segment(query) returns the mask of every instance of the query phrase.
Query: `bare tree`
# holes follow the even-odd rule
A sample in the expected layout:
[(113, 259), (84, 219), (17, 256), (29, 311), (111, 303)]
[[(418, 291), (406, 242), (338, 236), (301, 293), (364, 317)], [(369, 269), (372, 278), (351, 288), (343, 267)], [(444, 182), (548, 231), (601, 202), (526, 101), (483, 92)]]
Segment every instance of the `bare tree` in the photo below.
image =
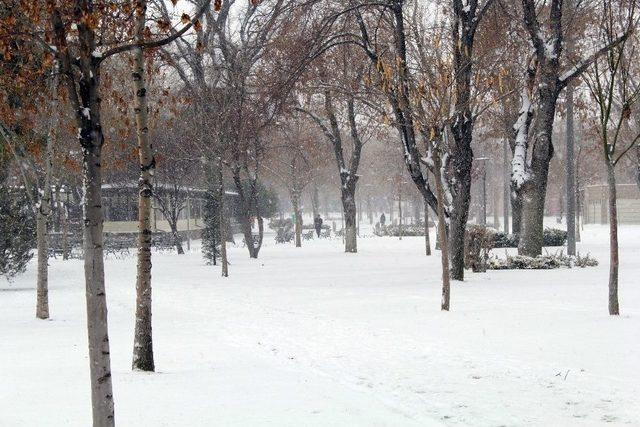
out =
[(635, 0), (623, 5), (615, 5), (609, 2), (604, 2), (602, 11), (603, 15), (601, 31), (604, 41), (608, 46), (612, 46), (602, 58), (594, 61), (593, 66), (587, 74), (585, 79), (597, 108), (598, 126), (601, 148), (606, 168), (608, 189), (608, 205), (610, 236), (610, 262), (608, 307), (610, 315), (619, 315), (618, 284), (619, 260), (617, 201), (615, 167), (640, 142), (640, 132), (630, 126), (631, 112), (640, 99), (640, 85), (633, 84), (633, 77), (638, 75), (639, 69), (634, 62), (636, 46), (626, 38), (619, 40), (618, 35), (620, 31), (628, 31), (638, 23), (638, 19)]
[[(541, 14), (534, 0), (522, 0), (524, 23), (534, 49), (534, 53), (526, 77), (522, 97), (522, 104), (515, 128), (517, 134), (514, 153), (512, 179), (523, 196), (523, 205), (522, 228), (519, 243), (519, 253), (531, 256), (540, 255), (542, 250), (544, 208), (547, 186), (549, 166), (553, 153), (552, 133), (558, 96), (567, 85), (578, 77), (598, 58), (617, 45), (623, 42), (629, 36), (629, 32), (623, 33), (585, 58), (577, 62), (575, 66), (563, 68), (561, 62), (564, 41), (566, 36), (563, 24), (563, 0), (550, 0), (548, 7), (548, 17), (544, 23), (540, 21)], [(527, 156), (531, 145), (530, 159)]]
[[(15, 5), (25, 18), (30, 20), (31, 26), (28, 32), (10, 32), (9, 36), (15, 39), (32, 41), (45, 50), (59, 67), (61, 82), (65, 87), (77, 129), (78, 140), (83, 156), (84, 192), (84, 263), (86, 284), (87, 318), (94, 426), (114, 425), (113, 396), (110, 363), (110, 353), (107, 320), (107, 309), (104, 280), (103, 241), (102, 229), (103, 215), (101, 202), (103, 130), (101, 114), (101, 72), (105, 60), (117, 54), (130, 51), (138, 47), (153, 48), (172, 42), (176, 36), (158, 37), (143, 44), (118, 37), (126, 23), (119, 5), (115, 11), (107, 12), (90, 1), (78, 0), (63, 2), (47, 0), (46, 7), (26, 7), (22, 5)], [(193, 19), (187, 16), (187, 24), (177, 33), (184, 34), (205, 11), (201, 9)], [(106, 40), (108, 45), (101, 45)]]
[[(340, 179), (341, 200), (344, 214), (345, 228), (345, 252), (357, 253), (357, 214), (356, 197), (357, 183), (359, 179), (358, 171), (364, 145), (363, 133), (358, 125), (359, 118), (356, 110), (358, 90), (362, 84), (362, 69), (353, 69), (349, 64), (353, 59), (352, 52), (343, 46), (333, 65), (338, 69), (329, 73), (326, 69), (321, 72), (320, 80), (321, 92), (317, 97), (323, 98), (323, 108), (316, 108), (323, 112), (316, 114), (309, 107), (297, 109), (306, 114), (321, 129), (324, 136), (331, 143)], [(348, 130), (348, 139), (344, 137), (345, 126)], [(329, 75), (338, 75), (330, 80)], [(370, 122), (369, 124), (362, 128), (371, 127)], [(325, 66), (331, 65), (325, 62)]]

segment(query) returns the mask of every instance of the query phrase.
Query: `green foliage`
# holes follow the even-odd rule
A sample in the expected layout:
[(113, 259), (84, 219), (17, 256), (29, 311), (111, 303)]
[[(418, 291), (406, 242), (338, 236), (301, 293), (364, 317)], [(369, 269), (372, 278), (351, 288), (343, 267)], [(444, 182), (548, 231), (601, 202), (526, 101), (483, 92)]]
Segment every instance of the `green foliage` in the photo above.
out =
[[(555, 247), (564, 245), (567, 239), (567, 234), (566, 230), (555, 229), (551, 228), (545, 228), (543, 234), (543, 246)], [(518, 247), (519, 241), (519, 235), (515, 234), (507, 234), (497, 231), (495, 233), (495, 239), (494, 248), (514, 248)]]
[(212, 189), (210, 189), (206, 192), (203, 215), (204, 227), (202, 234), (202, 251), (204, 259), (210, 264), (216, 264), (216, 260), (220, 255), (220, 207), (217, 192)]
[[(263, 218), (272, 218), (278, 213), (279, 207), (279, 199), (276, 192), (272, 188), (268, 188), (258, 181), (256, 184), (258, 210)], [(244, 184), (244, 193), (248, 198), (251, 193), (250, 183), (246, 182)]]
[(31, 250), (35, 245), (35, 223), (32, 212), (28, 207), (29, 203), (23, 190), (12, 189), (0, 184), (0, 276), (11, 278), (20, 273), (24, 272), (26, 265), (33, 255)]

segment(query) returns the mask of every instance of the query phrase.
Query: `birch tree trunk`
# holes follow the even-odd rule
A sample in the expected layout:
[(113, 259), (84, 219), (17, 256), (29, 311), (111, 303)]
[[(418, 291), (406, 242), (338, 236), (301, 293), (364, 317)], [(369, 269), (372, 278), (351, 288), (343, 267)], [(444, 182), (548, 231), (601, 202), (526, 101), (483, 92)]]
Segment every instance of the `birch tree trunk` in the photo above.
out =
[(48, 285), (48, 268), (49, 244), (48, 223), (51, 212), (51, 191), (53, 164), (53, 129), (50, 129), (46, 144), (45, 175), (37, 208), (36, 230), (37, 236), (37, 294), (36, 317), (40, 319), (49, 319)]
[(54, 148), (54, 139), (55, 129), (57, 125), (58, 91), (58, 78), (53, 75), (51, 85), (51, 117), (48, 124), (48, 133), (46, 141), (45, 158), (45, 169), (44, 178), (42, 182), (42, 188), (39, 190), (36, 217), (37, 261), (37, 288), (36, 317), (40, 319), (49, 319), (48, 285), (48, 273), (49, 239), (48, 224), (51, 213), (51, 199), (52, 193), (51, 189), (52, 183)]
[(103, 215), (101, 205), (101, 188), (102, 178), (101, 163), (102, 137), (101, 129), (92, 122), (85, 130), (89, 136), (88, 144), (83, 141), (84, 163), (84, 262), (86, 289), (87, 320), (92, 397), (93, 423), (95, 427), (114, 427), (114, 409), (110, 360), (110, 347), (108, 333), (107, 306), (104, 276), (103, 241)]
[[(152, 337), (152, 295), (151, 272), (152, 268), (151, 253), (152, 232), (151, 225), (152, 193), (153, 195), (152, 179), (155, 168), (155, 161), (152, 144), (149, 139), (148, 130), (148, 107), (146, 81), (146, 71), (144, 65), (144, 51), (139, 48), (134, 50), (134, 65), (133, 78), (135, 94), (134, 107), (138, 147), (140, 174), (139, 178), (138, 217), (138, 240), (135, 326), (132, 367), (134, 370), (149, 371), (155, 371)], [(144, 43), (144, 33), (146, 17), (146, 0), (136, 0), (136, 40)]]

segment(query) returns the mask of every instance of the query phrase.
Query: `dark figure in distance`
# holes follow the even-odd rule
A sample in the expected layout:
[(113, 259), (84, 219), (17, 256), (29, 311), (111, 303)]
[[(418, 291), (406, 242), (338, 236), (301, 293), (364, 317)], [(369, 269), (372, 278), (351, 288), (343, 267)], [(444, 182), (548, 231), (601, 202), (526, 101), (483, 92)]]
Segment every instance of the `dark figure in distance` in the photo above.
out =
[(386, 218), (384, 213), (382, 213), (380, 217), (380, 225), (384, 227), (386, 222)]
[(314, 219), (314, 226), (318, 237), (320, 237), (323, 223), (323, 221), (320, 215), (316, 215), (316, 216)]

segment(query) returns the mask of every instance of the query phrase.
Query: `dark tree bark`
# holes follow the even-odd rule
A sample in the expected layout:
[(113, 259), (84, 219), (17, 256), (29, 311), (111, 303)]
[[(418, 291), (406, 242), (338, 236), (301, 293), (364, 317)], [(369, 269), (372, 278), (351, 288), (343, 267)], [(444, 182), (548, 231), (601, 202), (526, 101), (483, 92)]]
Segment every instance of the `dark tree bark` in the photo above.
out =
[[(579, 63), (566, 73), (561, 74), (560, 59), (562, 55), (564, 36), (562, 23), (563, 11), (563, 0), (552, 0), (549, 8), (548, 31), (551, 37), (550, 42), (542, 38), (543, 33), (538, 17), (535, 0), (522, 0), (524, 22), (535, 50), (537, 91), (535, 101), (531, 108), (536, 117), (529, 142), (528, 132), (523, 141), (516, 141), (516, 153), (514, 157), (514, 165), (518, 156), (521, 162), (522, 175), (518, 185), (523, 197), (522, 226), (518, 250), (521, 255), (536, 256), (542, 254), (544, 208), (547, 186), (549, 166), (554, 153), (552, 135), (557, 99), (560, 93), (571, 81), (579, 76), (599, 57), (628, 38), (629, 32), (607, 44)], [(528, 146), (532, 146), (530, 161), (526, 161)]]
[(610, 315), (619, 315), (618, 286), (619, 255), (618, 232), (617, 199), (617, 192), (614, 165), (607, 159), (608, 206), (610, 233), (610, 261), (609, 284), (609, 288), (608, 307)]
[[(258, 258), (259, 250), (254, 244), (253, 240), (252, 223), (252, 207), (253, 203), (251, 194), (247, 194), (241, 175), (241, 171), (239, 166), (234, 166), (232, 169), (233, 180), (235, 185), (236, 191), (239, 196), (239, 220), (244, 238), (249, 254), (250, 258)], [(252, 192), (250, 188), (248, 192)]]
[(345, 150), (343, 137), (337, 117), (336, 108), (334, 104), (333, 95), (327, 89), (324, 93), (324, 112), (328, 122), (328, 127), (321, 118), (306, 110), (298, 109), (310, 117), (320, 128), (327, 139), (331, 142), (340, 178), (341, 199), (344, 219), (345, 252), (352, 253), (357, 253), (357, 209), (356, 196), (357, 184), (359, 177), (357, 173), (359, 168), (362, 151), (364, 144), (360, 136), (356, 121), (355, 102), (354, 97), (349, 96), (346, 102), (346, 112), (352, 145), (351, 157), (348, 162), (345, 158)]
[(430, 208), (428, 204), (425, 200), (424, 205), (424, 219), (425, 241), (425, 252), (427, 256), (431, 256), (430, 236), (429, 233), (429, 210)]
[(313, 214), (313, 218), (315, 218), (320, 214), (319, 203), (319, 192), (317, 183), (314, 179), (314, 181), (311, 188), (311, 202)]
[(638, 186), (639, 190), (640, 188), (640, 146), (639, 144), (636, 148), (636, 174), (636, 182)]
[(228, 268), (227, 246), (226, 248), (228, 230), (227, 232), (225, 209), (226, 204), (225, 197), (225, 193), (223, 173), (223, 164), (221, 156), (218, 156), (217, 167), (218, 193), (219, 226), (220, 242), (221, 272), (222, 277), (228, 277), (229, 273)]
[(297, 188), (293, 188), (290, 195), (292, 206), (294, 213), (294, 224), (295, 246), (300, 248), (302, 245), (302, 229), (303, 225), (302, 216), (302, 212), (300, 206), (300, 194)]
[(473, 53), (476, 31), (486, 11), (494, 1), (488, 0), (480, 7), (478, 0), (453, 0), (454, 17), (453, 32), (453, 41), (455, 88), (455, 101), (452, 128), (453, 142), (450, 155), (451, 161), (452, 183), (451, 187), (452, 201), (452, 207), (450, 213), (449, 231), (451, 258), (451, 277), (455, 280), (464, 280), (464, 244), (466, 225), (468, 218), (470, 202), (471, 176), (473, 160), (472, 142), (474, 122), (471, 103), (471, 81), (473, 74)]
[[(575, 156), (574, 151), (575, 145), (574, 122), (574, 114), (573, 110), (574, 104), (574, 88), (572, 84), (568, 84), (566, 91), (566, 157), (565, 161), (566, 175), (566, 191), (567, 245), (567, 251), (568, 255), (576, 255), (576, 201), (575, 196), (576, 192), (575, 187)], [(567, 47), (572, 48), (571, 44)]]
[(399, 240), (402, 240), (403, 234), (403, 220), (402, 199), (402, 194), (401, 187), (398, 192), (398, 209), (399, 215), (398, 213), (399, 221), (399, 228), (398, 226), (399, 234)]

